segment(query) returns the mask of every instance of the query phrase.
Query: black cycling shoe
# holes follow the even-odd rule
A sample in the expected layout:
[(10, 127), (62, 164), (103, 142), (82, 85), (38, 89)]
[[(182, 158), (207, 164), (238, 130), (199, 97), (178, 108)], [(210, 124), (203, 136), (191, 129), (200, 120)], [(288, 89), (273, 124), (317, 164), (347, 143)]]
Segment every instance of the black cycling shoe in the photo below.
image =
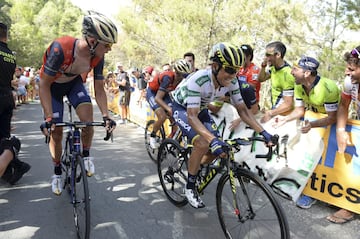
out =
[(15, 166), (14, 167), (14, 173), (12, 177), (9, 181), (10, 184), (13, 185), (21, 179), (24, 174), (30, 170), (31, 166), (28, 164), (24, 162), (19, 161), (19, 163)]
[(11, 179), (13, 175), (13, 167), (10, 163), (1, 177), (4, 181), (9, 182)]

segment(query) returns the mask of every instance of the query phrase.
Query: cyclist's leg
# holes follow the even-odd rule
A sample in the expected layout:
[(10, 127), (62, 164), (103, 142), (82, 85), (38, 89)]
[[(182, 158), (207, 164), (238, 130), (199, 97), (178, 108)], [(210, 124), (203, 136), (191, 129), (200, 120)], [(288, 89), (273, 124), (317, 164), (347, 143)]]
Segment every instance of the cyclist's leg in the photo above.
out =
[[(69, 100), (75, 109), (80, 121), (85, 122), (93, 122), (93, 108), (90, 97), (87, 92), (82, 82), (82, 78), (78, 78), (73, 81), (75, 81), (71, 90), (67, 96)], [(82, 129), (81, 137), (82, 143), (82, 154), (84, 158), (86, 170), (88, 171), (88, 176), (92, 176), (95, 172), (95, 168), (93, 162), (93, 158), (89, 157), (90, 155), (90, 150), (94, 133), (94, 130), (92, 126), (89, 126)]]
[(187, 136), (188, 139), (193, 145), (192, 151), (189, 158), (188, 165), (188, 176), (186, 185), (185, 190), (185, 195), (189, 202), (192, 207), (197, 208), (201, 208), (205, 206), (198, 194), (196, 187), (197, 174), (200, 166), (200, 161), (203, 155), (207, 153), (208, 149), (208, 145), (203, 137), (199, 136), (195, 130), (189, 125), (186, 110), (185, 108), (175, 103), (173, 105), (173, 116), (184, 136)]
[[(60, 162), (62, 151), (62, 142), (63, 132), (62, 127), (56, 127), (52, 132), (50, 137), (49, 146), (50, 153), (54, 166), (54, 174), (52, 177), (52, 190), (55, 195), (60, 195), (62, 191), (61, 173), (62, 175), (61, 162)], [(57, 123), (63, 121), (63, 114), (64, 108), (63, 101), (63, 97), (71, 85), (69, 84), (63, 84), (53, 83), (51, 86), (52, 103), (53, 115), (53, 121)]]
[(153, 148), (158, 148), (159, 146), (156, 140), (156, 134), (160, 129), (167, 117), (165, 111), (157, 104), (155, 100), (156, 92), (154, 92), (148, 88), (147, 91), (146, 97), (149, 104), (152, 110), (155, 112), (157, 119), (154, 123), (153, 126), (153, 132), (151, 132), (150, 139), (150, 146)]

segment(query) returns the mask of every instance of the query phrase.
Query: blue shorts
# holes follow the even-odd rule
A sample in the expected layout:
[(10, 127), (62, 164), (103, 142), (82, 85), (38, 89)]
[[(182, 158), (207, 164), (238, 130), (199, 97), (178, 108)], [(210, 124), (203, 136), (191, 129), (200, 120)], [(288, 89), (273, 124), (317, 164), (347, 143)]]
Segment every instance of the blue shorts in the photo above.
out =
[[(187, 136), (188, 142), (192, 143), (193, 145), (193, 140), (196, 135), (198, 135), (198, 133), (190, 126), (188, 122), (187, 111), (184, 107), (174, 102), (172, 107), (173, 113), (173, 117), (175, 121), (181, 130), (183, 135)], [(219, 138), (220, 134), (215, 123), (210, 114), (208, 110), (209, 109), (202, 109), (198, 115), (198, 118), (203, 124), (207, 129), (210, 132), (216, 137)]]
[[(146, 98), (150, 106), (153, 111), (157, 111), (155, 110), (161, 107), (161, 106), (156, 103), (155, 98), (157, 92), (152, 91), (150, 88), (147, 88), (146, 94)], [(168, 93), (166, 93), (163, 99), (166, 104), (170, 107), (172, 107), (173, 103), (173, 102), (169, 94)]]
[(51, 86), (52, 103), (53, 113), (53, 119), (56, 123), (63, 121), (63, 117), (64, 107), (63, 97), (66, 96), (72, 105), (75, 109), (82, 103), (87, 103), (91, 104), (91, 99), (86, 90), (83, 83), (81, 76), (77, 76), (74, 80), (66, 83), (58, 83), (54, 82)]

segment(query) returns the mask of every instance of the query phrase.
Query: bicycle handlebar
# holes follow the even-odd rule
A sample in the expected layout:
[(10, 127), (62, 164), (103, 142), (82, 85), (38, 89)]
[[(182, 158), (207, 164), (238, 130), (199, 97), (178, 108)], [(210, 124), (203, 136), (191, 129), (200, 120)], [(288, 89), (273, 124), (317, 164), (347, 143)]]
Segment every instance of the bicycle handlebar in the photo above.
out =
[[(62, 127), (66, 126), (76, 128), (84, 128), (88, 126), (100, 126), (105, 127), (105, 123), (103, 122), (85, 122), (76, 121), (72, 122), (63, 122), (55, 123), (55, 127)], [(113, 136), (112, 132), (106, 131), (106, 135), (104, 138), (105, 141), (108, 141), (111, 137), (111, 141), (113, 141)], [(50, 134), (46, 136), (45, 137), (45, 143), (48, 144), (50, 140)], [(50, 130), (49, 132), (51, 132)]]
[[(251, 145), (253, 141), (258, 141), (265, 142), (265, 138), (263, 137), (256, 136), (254, 137), (248, 137), (232, 139), (225, 140), (225, 141), (230, 147), (234, 147), (244, 145)], [(273, 145), (269, 147), (268, 148), (268, 153), (266, 154), (258, 154), (254, 156), (257, 158), (266, 158), (268, 162), (269, 161), (271, 160), (273, 152), (273, 148), (274, 147), (272, 146), (279, 147), (279, 141), (278, 143), (279, 137), (276, 133), (274, 136), (273, 134), (271, 141)]]

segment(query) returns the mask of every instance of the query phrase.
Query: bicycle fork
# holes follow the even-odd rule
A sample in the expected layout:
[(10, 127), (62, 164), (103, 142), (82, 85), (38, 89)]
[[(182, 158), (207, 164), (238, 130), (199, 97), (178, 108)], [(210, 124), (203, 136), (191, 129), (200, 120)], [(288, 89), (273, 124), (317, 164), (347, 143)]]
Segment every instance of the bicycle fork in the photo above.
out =
[(249, 219), (253, 219), (254, 218), (256, 214), (255, 214), (251, 205), (251, 202), (248, 195), (244, 182), (242, 178), (238, 178), (239, 183), (243, 194), (244, 194), (246, 202), (247, 207), (245, 216), (243, 215), (245, 212), (241, 212), (240, 209), (238, 202), (236, 186), (236, 179), (234, 175), (234, 170), (229, 170), (229, 177), (230, 185), (233, 197), (233, 201), (234, 213), (238, 218), (239, 222), (243, 223)]

